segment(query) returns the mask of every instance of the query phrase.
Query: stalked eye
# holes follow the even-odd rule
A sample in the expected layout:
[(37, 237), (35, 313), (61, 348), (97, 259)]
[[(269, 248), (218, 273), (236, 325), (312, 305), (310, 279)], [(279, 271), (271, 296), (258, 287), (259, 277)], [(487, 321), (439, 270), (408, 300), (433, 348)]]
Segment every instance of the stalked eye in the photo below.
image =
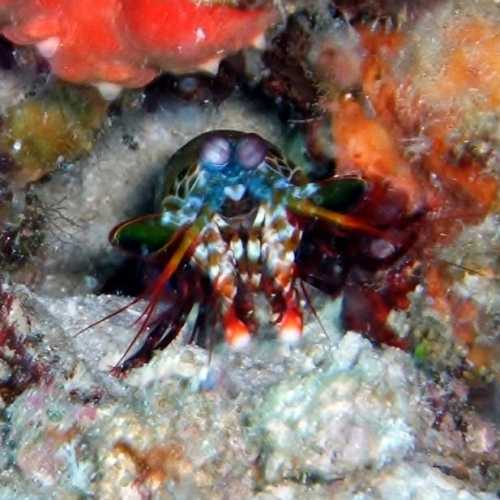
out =
[(231, 145), (229, 141), (219, 135), (217, 135), (208, 139), (203, 146), (200, 155), (200, 159), (203, 164), (218, 167), (222, 167), (228, 164), (231, 158)]
[(247, 168), (255, 168), (264, 160), (267, 152), (267, 145), (257, 134), (249, 134), (242, 139), (241, 139), (236, 148), (236, 159), (241, 166)]

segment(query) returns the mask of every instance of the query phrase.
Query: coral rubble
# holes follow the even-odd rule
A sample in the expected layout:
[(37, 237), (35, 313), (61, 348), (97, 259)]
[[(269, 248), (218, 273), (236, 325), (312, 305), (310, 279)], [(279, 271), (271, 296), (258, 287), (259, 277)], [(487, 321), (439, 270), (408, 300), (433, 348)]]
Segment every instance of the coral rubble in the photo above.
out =
[[(56, 300), (37, 296), (19, 288), (14, 292), (23, 297), (11, 321), (30, 311), (31, 327), (47, 347), (45, 357), (52, 352), (44, 384), (25, 386), (6, 410), (8, 418), (1, 438), (9, 442), (10, 467), (3, 469), (1, 495), (10, 495), (15, 487), (24, 496), (36, 487), (41, 495), (95, 495), (103, 498), (180, 495), (201, 498), (224, 498), (228, 495), (260, 498), (284, 488), (302, 498), (315, 498), (314, 491), (336, 498), (345, 498), (351, 492), (378, 488), (387, 495), (396, 490), (408, 495), (422, 488), (423, 481), (430, 481), (429, 488), (457, 495), (461, 490), (472, 498), (492, 498), (491, 494), (481, 493), (484, 472), (494, 476), (494, 457), (498, 452), (498, 439), (481, 417), (471, 420), (464, 435), (443, 424), (436, 426), (435, 404), (441, 404), (440, 421), (454, 420), (454, 407), (446, 403), (447, 388), (431, 381), (415, 367), (409, 355), (395, 348), (377, 349), (355, 332), (347, 333), (333, 348), (315, 325), (309, 325), (302, 348), (281, 350), (274, 342), (264, 342), (245, 355), (216, 350), (209, 365), (207, 351), (178, 343), (157, 354), (149, 364), (132, 372), (126, 380), (116, 380), (109, 372), (133, 333), (126, 325), (137, 315), (135, 310), (100, 327), (96, 336), (87, 332), (75, 338), (74, 333), (83, 324), (122, 304), (124, 300), (110, 297), (76, 297)], [(461, 466), (470, 470), (468, 479), (461, 476)], [(17, 322), (18, 335), (28, 327)], [(484, 462), (487, 449), (492, 463)], [(323, 322), (332, 313), (322, 312)], [(487, 448), (477, 447), (485, 440)], [(482, 455), (482, 467), (476, 460)]]

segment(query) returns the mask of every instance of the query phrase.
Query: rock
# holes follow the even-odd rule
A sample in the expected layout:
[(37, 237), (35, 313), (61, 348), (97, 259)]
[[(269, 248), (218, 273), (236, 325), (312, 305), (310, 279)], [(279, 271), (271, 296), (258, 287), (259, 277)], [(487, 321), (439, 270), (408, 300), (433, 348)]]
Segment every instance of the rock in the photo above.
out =
[[(155, 498), (352, 498), (354, 494), (367, 499), (376, 490), (381, 498), (393, 498), (397, 490), (407, 499), (427, 492), (437, 498), (494, 498), (477, 493), (478, 486), (444, 474), (433, 466), (442, 460), (438, 449), (418, 438), (428, 431), (435, 417), (427, 388), (430, 381), (414, 365), (409, 355), (394, 348), (378, 349), (353, 331), (340, 338), (335, 328), (328, 329), (328, 340), (315, 323), (308, 320), (303, 344), (293, 348), (282, 346), (272, 340), (256, 340), (247, 352), (230, 353), (224, 345), (217, 346), (210, 359), (207, 352), (195, 346), (183, 346), (181, 337), (149, 362), (118, 381), (108, 369), (119, 360), (135, 331), (131, 324), (143, 306), (141, 303), (87, 332), (75, 335), (78, 330), (126, 303), (126, 299), (115, 297), (76, 296), (59, 299), (34, 294), (21, 287), (15, 288), (18, 305), (10, 311), (9, 321), (16, 326), (15, 334), (21, 337), (36, 331), (41, 342), (32, 346), (32, 356), (46, 367), (42, 377), (23, 388), (7, 406), (0, 447), (8, 445), (10, 461), (3, 463), (1, 498), (12, 498), (14, 489), (22, 498), (95, 496), (99, 498), (140, 498), (147, 494)], [(473, 448), (483, 440), (485, 425), (478, 416), (468, 436)], [(338, 309), (327, 307), (320, 310), (323, 323), (332, 324), (331, 317)], [(459, 463), (462, 458), (461, 442), (447, 441)], [(437, 442), (447, 439), (445, 430), (433, 430)], [(496, 446), (489, 426), (488, 449)]]
[(395, 349), (375, 351), (369, 341), (350, 331), (333, 350), (332, 355), (318, 371), (304, 377), (292, 377), (271, 388), (255, 406), (259, 409), (248, 418), (252, 421), (251, 431), (261, 444), (264, 474), (266, 481), (275, 482), (285, 478), (318, 478), (324, 481), (330, 481), (364, 468), (380, 469), (389, 463), (402, 461), (414, 448), (416, 435), (425, 423), (422, 417), (428, 411), (418, 383), (418, 375), (408, 356)]

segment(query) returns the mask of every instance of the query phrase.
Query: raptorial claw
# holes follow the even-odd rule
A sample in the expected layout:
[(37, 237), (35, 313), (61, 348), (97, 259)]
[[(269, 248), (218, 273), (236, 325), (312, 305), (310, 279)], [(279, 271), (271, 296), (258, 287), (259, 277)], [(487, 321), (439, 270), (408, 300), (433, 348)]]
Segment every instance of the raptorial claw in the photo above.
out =
[(384, 232), (370, 225), (359, 218), (329, 210), (316, 205), (308, 200), (302, 199), (290, 198), (287, 203), (288, 208), (299, 215), (311, 217), (331, 222), (342, 228), (361, 231), (371, 236), (383, 237)]

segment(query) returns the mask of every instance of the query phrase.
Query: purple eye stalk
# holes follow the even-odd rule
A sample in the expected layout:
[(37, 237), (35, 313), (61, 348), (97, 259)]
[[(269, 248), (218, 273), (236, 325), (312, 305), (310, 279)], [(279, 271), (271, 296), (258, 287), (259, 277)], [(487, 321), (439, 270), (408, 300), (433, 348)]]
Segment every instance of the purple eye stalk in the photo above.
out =
[(230, 162), (232, 153), (230, 141), (221, 136), (215, 136), (208, 139), (203, 146), (200, 155), (201, 162), (206, 165), (217, 167), (224, 167)]
[(200, 157), (201, 162), (205, 165), (220, 168), (224, 167), (229, 164), (232, 160), (237, 164), (246, 169), (252, 169), (258, 167), (265, 159), (268, 149), (266, 143), (257, 134), (247, 134), (234, 145), (231, 141), (224, 137), (219, 135), (211, 137), (206, 141), (201, 150)]
[(235, 156), (236, 160), (242, 167), (250, 169), (259, 166), (265, 159), (267, 152), (267, 146), (261, 138), (255, 134), (249, 134), (241, 139), (236, 147)]

